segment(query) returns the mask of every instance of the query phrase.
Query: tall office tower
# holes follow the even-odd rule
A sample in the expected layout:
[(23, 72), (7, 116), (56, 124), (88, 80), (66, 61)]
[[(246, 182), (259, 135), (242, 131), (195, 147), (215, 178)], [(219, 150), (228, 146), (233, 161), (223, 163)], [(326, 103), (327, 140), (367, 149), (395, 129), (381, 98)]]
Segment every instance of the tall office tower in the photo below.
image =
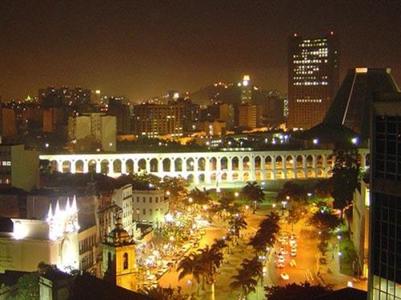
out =
[(288, 105), (289, 112), (287, 124), (288, 128), (308, 129), (321, 122), (333, 99), (337, 90), (339, 82), (338, 55), (337, 39), (332, 31), (329, 35), (315, 38), (304, 38), (295, 34), (289, 39), (288, 66)]
[(380, 300), (401, 299), (401, 93), (387, 93), (375, 96), (373, 107), (371, 135), (371, 155), (372, 159), (371, 174), (371, 209), (371, 237), (369, 279), (369, 299)]
[(249, 75), (245, 75), (244, 74), (243, 79), (238, 85), (240, 87), (241, 91), (241, 104), (249, 104), (252, 100), (252, 86), (251, 82), (250, 77)]

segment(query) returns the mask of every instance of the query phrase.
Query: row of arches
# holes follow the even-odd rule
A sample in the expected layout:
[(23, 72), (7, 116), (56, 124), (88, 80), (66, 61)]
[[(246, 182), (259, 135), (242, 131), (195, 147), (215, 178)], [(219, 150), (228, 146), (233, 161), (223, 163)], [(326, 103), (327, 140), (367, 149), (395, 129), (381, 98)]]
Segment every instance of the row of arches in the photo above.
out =
[(284, 158), (281, 156), (273, 157), (269, 156), (265, 157), (257, 156), (252, 159), (248, 156), (227, 158), (229, 157), (215, 158), (217, 157), (207, 158), (189, 158), (185, 159), (179, 158), (172, 159), (168, 158), (160, 159), (153, 158), (148, 160), (144, 159), (140, 159), (136, 161), (132, 159), (123, 160), (119, 159), (107, 160), (109, 159), (97, 160), (93, 159), (86, 161), (80, 159), (76, 160), (52, 161), (52, 169), (65, 173), (71, 172), (76, 173), (96, 172), (105, 174), (114, 173), (131, 173), (144, 171), (149, 173), (170, 172), (192, 172), (196, 171), (200, 172), (208, 170), (210, 171), (227, 170), (236, 171), (259, 170), (317, 168), (321, 168), (332, 165), (333, 161), (331, 156), (327, 157), (320, 155), (315, 156), (309, 155), (305, 156), (299, 155), (295, 156), (289, 155)]
[[(250, 180), (269, 180), (282, 179), (326, 177), (330, 176), (334, 162), (334, 158), (331, 151), (325, 150), (320, 152), (304, 150), (293, 153), (282, 153), (278, 152), (272, 153), (223, 153), (219, 152), (213, 153), (186, 153), (180, 154), (176, 153), (166, 154), (110, 154), (88, 155), (42, 155), (41, 159), (50, 159), (52, 169), (65, 173), (82, 173), (93, 172), (106, 174), (110, 176), (118, 176), (122, 174), (147, 172), (161, 177), (168, 176), (180, 176), (194, 182)], [(361, 167), (366, 167), (369, 163), (369, 154), (360, 154)]]

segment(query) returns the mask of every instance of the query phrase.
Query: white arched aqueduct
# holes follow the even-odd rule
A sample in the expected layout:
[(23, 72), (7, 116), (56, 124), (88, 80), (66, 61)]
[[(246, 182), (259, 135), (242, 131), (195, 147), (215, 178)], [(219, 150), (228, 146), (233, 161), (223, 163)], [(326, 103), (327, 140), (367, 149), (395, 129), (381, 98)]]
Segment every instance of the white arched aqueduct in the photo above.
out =
[[(276, 151), (196, 152), (168, 153), (109, 153), (87, 154), (46, 154), (40, 155), (40, 159), (50, 161), (52, 169), (65, 173), (86, 173), (92, 171), (114, 177), (124, 174), (145, 172), (162, 178), (166, 176), (175, 177), (181, 176), (192, 183), (206, 186), (210, 185), (229, 186), (235, 184), (239, 184), (249, 181), (261, 181), (299, 179), (325, 178), (330, 177), (334, 159), (332, 150), (310, 149), (311, 150)], [(366, 168), (368, 151), (360, 151), (361, 166)]]

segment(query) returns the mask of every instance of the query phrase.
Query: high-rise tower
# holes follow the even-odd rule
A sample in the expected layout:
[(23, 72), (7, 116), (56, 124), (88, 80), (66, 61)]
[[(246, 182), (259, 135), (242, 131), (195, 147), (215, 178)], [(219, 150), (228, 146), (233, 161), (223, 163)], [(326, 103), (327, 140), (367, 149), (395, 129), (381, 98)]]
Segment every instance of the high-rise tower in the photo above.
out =
[(329, 35), (315, 38), (305, 38), (295, 34), (289, 39), (288, 58), (288, 106), (289, 113), (287, 124), (288, 128), (308, 129), (316, 125), (321, 122), (333, 99), (339, 85), (338, 54), (337, 38), (332, 31)]

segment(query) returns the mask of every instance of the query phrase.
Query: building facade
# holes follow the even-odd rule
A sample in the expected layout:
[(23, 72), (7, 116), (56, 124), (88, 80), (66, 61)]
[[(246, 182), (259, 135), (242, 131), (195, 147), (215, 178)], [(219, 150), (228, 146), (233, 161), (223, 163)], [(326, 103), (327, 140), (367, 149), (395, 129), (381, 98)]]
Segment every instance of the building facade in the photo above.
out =
[[(97, 142), (103, 151), (110, 152), (116, 152), (116, 116), (109, 116), (102, 113), (91, 113), (72, 117), (69, 118), (68, 123), (68, 134), (69, 140), (73, 143), (79, 144), (85, 139), (92, 139)], [(92, 150), (97, 150), (95, 149), (89, 149)]]
[(136, 222), (140, 222), (149, 223), (157, 227), (163, 223), (164, 223), (164, 217), (167, 213), (169, 209), (169, 205), (167, 197), (165, 197), (165, 192), (162, 190), (155, 189), (153, 190), (134, 190), (132, 197), (133, 209), (134, 217)]
[(308, 129), (316, 125), (321, 122), (333, 99), (337, 90), (339, 83), (339, 70), (337, 37), (331, 31), (330, 35), (313, 38), (305, 38), (295, 34), (289, 39), (288, 58), (288, 109), (289, 111), (287, 123), (288, 128)]
[(371, 187), (371, 239), (369, 275), (369, 299), (380, 300), (401, 299), (401, 183), (401, 93), (376, 96), (374, 104), (372, 119), (371, 154), (372, 154)]
[(39, 179), (39, 153), (33, 150), (26, 150), (23, 145), (14, 145), (0, 144), (0, 185), (4, 185), (16, 187), (28, 191), (37, 186)]

